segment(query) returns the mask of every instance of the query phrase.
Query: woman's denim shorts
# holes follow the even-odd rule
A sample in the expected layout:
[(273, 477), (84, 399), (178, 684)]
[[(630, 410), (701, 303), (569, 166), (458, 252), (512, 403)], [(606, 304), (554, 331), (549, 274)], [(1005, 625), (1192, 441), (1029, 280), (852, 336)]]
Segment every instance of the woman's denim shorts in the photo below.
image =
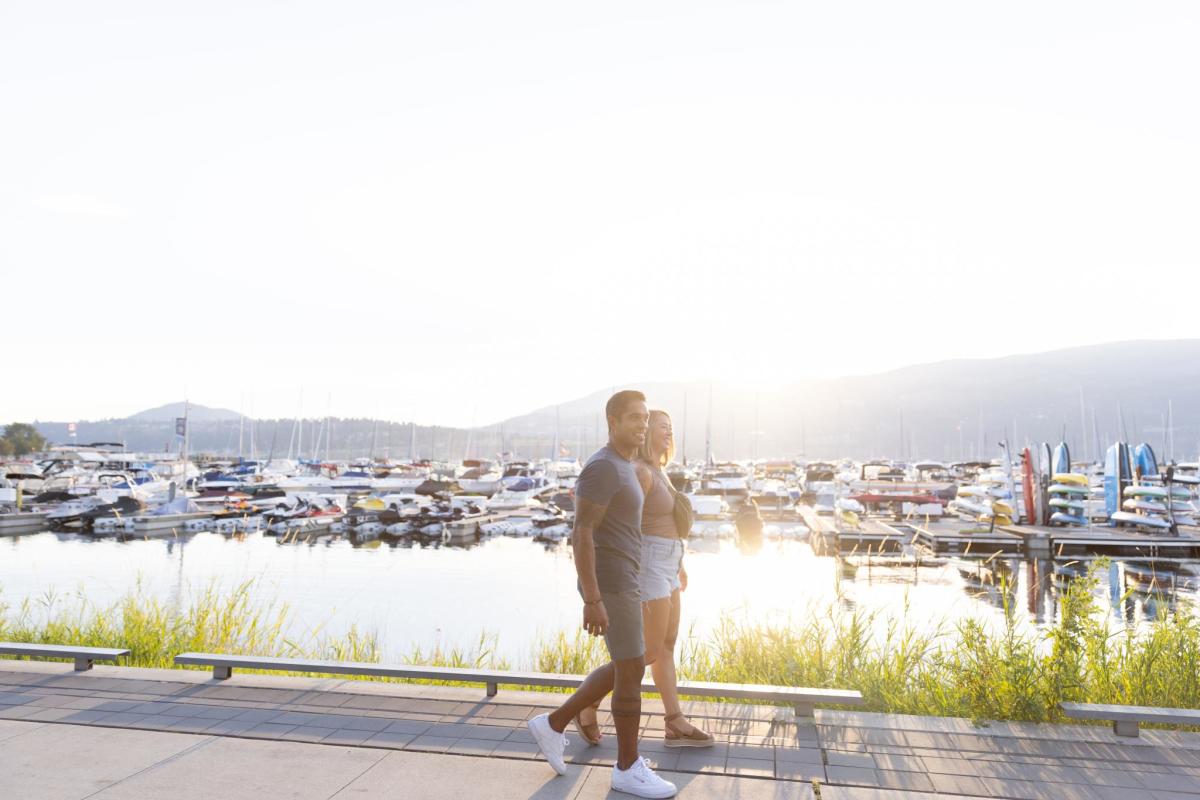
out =
[(670, 596), (673, 591), (680, 588), (679, 573), (684, 552), (684, 540), (676, 538), (670, 539), (664, 537), (643, 535), (642, 540), (639, 586), (642, 603)]

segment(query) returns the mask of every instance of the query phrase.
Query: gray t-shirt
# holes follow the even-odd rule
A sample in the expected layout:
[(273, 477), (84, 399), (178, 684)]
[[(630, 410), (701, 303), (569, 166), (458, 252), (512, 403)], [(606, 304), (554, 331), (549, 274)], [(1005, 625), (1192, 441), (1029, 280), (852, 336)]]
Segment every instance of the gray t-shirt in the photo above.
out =
[(596, 578), (601, 591), (607, 593), (637, 591), (640, 568), (641, 540), (641, 523), (644, 495), (632, 461), (626, 459), (610, 447), (606, 445), (590, 457), (576, 482), (575, 493), (577, 497), (607, 506), (606, 513), (594, 532)]

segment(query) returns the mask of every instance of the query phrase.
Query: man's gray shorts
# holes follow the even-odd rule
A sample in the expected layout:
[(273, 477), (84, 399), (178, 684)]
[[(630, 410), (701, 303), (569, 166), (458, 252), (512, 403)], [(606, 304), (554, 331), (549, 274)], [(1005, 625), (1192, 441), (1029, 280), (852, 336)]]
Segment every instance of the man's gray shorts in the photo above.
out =
[(612, 660), (616, 661), (643, 657), (645, 652), (641, 597), (639, 589), (635, 588), (622, 592), (601, 592), (601, 598), (605, 607), (609, 622), (605, 639)]

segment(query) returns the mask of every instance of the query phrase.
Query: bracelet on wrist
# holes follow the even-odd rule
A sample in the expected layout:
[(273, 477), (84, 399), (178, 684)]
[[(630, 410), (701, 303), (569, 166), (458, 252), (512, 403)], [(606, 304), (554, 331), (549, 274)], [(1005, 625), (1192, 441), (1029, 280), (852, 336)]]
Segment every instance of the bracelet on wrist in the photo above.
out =
[(588, 601), (589, 600), (584, 600), (584, 605), (591, 605), (598, 604), (602, 602), (602, 597), (597, 599)]

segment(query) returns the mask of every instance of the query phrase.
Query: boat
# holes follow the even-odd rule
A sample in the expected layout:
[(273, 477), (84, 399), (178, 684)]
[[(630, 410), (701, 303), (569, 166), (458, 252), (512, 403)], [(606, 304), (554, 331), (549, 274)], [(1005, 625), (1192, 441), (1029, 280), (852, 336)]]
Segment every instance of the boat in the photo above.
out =
[(181, 528), (188, 522), (194, 520), (211, 518), (211, 513), (200, 510), (192, 500), (186, 497), (179, 497), (146, 513), (129, 518), (124, 526), (126, 530), (137, 532), (147, 532)]

